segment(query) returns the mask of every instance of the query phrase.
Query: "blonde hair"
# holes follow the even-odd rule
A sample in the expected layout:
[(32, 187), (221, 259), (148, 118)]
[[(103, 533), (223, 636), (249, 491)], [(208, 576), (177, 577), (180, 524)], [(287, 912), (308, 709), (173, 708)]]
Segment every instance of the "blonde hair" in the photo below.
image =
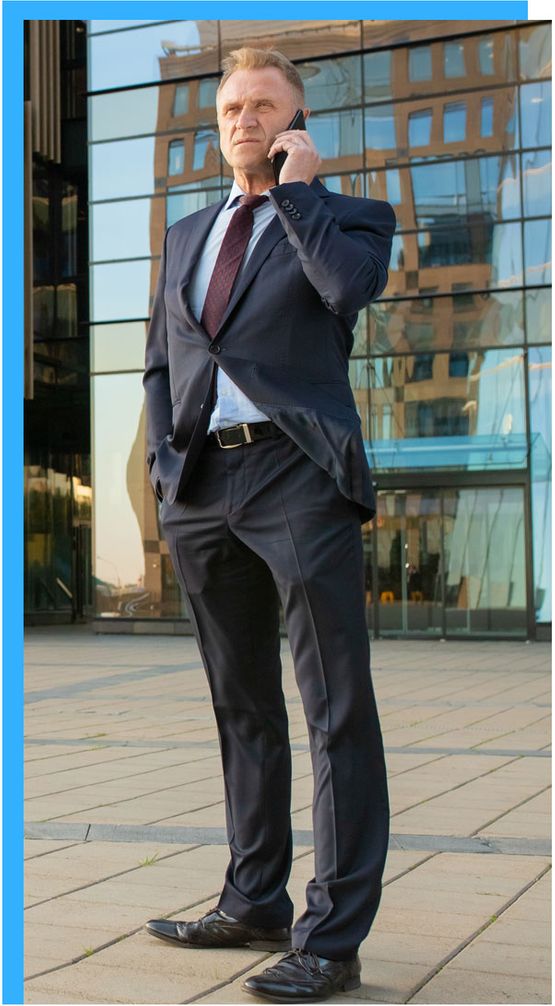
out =
[(285, 55), (274, 49), (263, 49), (246, 46), (232, 51), (222, 60), (223, 74), (218, 87), (218, 93), (230, 76), (237, 70), (260, 68), (270, 66), (274, 66), (282, 72), (303, 103), (305, 99), (304, 86), (301, 76), (296, 68)]

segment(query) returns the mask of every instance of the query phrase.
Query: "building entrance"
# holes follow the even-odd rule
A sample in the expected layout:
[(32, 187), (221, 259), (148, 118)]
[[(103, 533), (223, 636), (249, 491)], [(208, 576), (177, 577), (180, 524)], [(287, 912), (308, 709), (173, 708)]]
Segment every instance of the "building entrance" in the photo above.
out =
[(471, 635), (527, 636), (524, 494), (523, 487), (497, 487), (451, 489), (387, 490), (378, 493), (378, 515), (365, 530), (367, 600), (369, 625), (377, 636), (423, 634), (437, 637)]

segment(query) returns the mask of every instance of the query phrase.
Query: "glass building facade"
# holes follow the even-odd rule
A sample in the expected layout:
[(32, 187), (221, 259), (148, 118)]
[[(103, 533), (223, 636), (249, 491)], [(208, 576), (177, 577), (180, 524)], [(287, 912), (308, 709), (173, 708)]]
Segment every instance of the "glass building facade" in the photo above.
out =
[(186, 613), (158, 524), (156, 501), (147, 477), (143, 387), (144, 345), (165, 229), (177, 219), (222, 198), (229, 190), (232, 175), (219, 150), (214, 100), (223, 56), (240, 45), (275, 46), (295, 62), (304, 80), (311, 114), (307, 127), (322, 156), (321, 179), (332, 191), (389, 200), (398, 215), (388, 285), (378, 302), (359, 315), (351, 364), (351, 380), (378, 495), (378, 514), (364, 529), (368, 626), (375, 635), (536, 637), (545, 633), (551, 621), (550, 519), (551, 481), (550, 406), (551, 350), (551, 25), (543, 22), (371, 21), (89, 21), (88, 67), (90, 322), (92, 409), (93, 553), (96, 627), (184, 631)]

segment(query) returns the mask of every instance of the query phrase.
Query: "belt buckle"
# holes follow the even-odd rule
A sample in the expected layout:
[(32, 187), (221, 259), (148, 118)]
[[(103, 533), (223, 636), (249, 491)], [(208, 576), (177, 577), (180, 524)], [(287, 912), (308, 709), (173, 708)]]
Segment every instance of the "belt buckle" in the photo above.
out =
[[(246, 423), (238, 424), (234, 427), (226, 428), (229, 430), (231, 429), (242, 428), (245, 436), (245, 440), (244, 443), (252, 443), (253, 439), (250, 433), (247, 422)], [(219, 446), (223, 449), (232, 449), (244, 445), (243, 443), (233, 444), (223, 444), (220, 437), (220, 429), (214, 432)]]

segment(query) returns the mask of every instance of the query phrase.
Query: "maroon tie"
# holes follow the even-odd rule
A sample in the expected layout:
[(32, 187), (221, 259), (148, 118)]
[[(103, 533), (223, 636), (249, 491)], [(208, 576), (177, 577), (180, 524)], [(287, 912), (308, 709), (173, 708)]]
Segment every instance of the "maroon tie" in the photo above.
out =
[(233, 285), (250, 239), (253, 226), (253, 210), (269, 198), (264, 195), (242, 195), (239, 200), (240, 205), (233, 215), (224, 236), (208, 287), (200, 322), (211, 338), (215, 336), (229, 300)]

